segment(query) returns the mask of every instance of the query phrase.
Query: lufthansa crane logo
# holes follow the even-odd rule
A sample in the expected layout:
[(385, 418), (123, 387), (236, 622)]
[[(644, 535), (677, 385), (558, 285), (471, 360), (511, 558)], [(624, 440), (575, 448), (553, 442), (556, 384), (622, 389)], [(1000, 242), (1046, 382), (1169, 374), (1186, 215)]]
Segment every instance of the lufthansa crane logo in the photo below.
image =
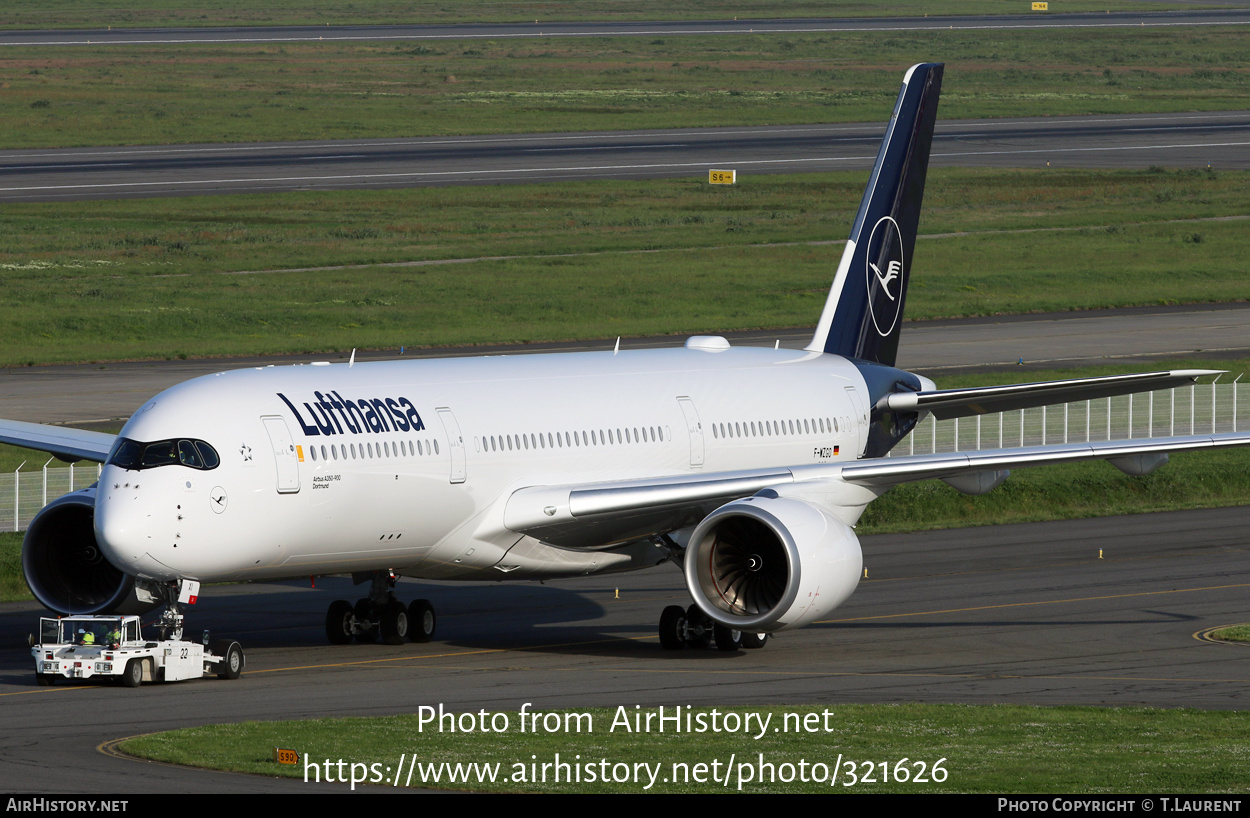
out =
[(874, 327), (880, 336), (885, 337), (892, 333), (900, 317), (902, 292), (904, 285), (903, 248), (901, 232), (897, 222), (890, 216), (884, 216), (874, 226), (867, 246), (865, 271), (869, 310)]

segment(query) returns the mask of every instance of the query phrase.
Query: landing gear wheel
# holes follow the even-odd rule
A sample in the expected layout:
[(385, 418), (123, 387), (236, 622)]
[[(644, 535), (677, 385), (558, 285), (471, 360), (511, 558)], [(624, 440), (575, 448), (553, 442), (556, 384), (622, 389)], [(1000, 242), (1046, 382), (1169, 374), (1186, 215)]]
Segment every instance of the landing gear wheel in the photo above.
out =
[(223, 660), (217, 664), (215, 668), (218, 678), (231, 680), (239, 678), (245, 666), (245, 658), (241, 647), (238, 642), (228, 641), (223, 641), (214, 646), (214, 653), (223, 656)]
[(353, 609), (353, 613), (356, 620), (357, 628), (355, 635), (357, 641), (363, 644), (370, 644), (376, 642), (379, 636), (374, 607), (367, 597), (357, 602)]
[(706, 648), (712, 643), (713, 622), (693, 602), (686, 610), (686, 634), (685, 638), (687, 646), (693, 648)]
[(662, 647), (671, 650), (682, 649), (686, 646), (687, 617), (686, 610), (678, 606), (668, 606), (663, 610), (659, 625), (659, 636)]
[(436, 626), (436, 617), (433, 605), (427, 600), (419, 599), (411, 603), (407, 611), (410, 637), (413, 642), (428, 642), (433, 639)]
[(741, 631), (731, 629), (717, 622), (714, 626), (714, 638), (718, 649), (725, 652), (736, 651), (742, 646), (743, 635)]
[(397, 600), (391, 599), (384, 607), (382, 611), (380, 625), (382, 640), (385, 644), (392, 645), (402, 644), (408, 640), (410, 627), (410, 620), (407, 608)]
[(139, 687), (142, 682), (144, 672), (142, 659), (130, 659), (120, 682), (126, 687), (133, 688)]
[(353, 610), (350, 602), (339, 600), (332, 603), (329, 607), (326, 619), (326, 632), (328, 640), (331, 644), (349, 644), (352, 638), (352, 630)]
[(745, 632), (742, 634), (741, 647), (745, 649), (758, 649), (762, 648), (767, 644), (769, 637), (769, 633), (749, 633)]

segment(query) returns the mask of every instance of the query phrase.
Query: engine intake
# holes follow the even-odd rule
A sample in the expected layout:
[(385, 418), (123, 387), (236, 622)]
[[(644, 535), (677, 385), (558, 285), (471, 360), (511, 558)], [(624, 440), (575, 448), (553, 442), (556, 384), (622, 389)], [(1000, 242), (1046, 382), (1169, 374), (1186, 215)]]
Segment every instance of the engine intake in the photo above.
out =
[(27, 583), (37, 600), (50, 610), (63, 614), (95, 614), (108, 613), (141, 614), (158, 607), (160, 602), (142, 589), (136, 588), (134, 578), (120, 571), (108, 562), (95, 539), (94, 516), (96, 491), (95, 486), (62, 496), (47, 506), (32, 520), (23, 542), (22, 565)]
[(862, 569), (862, 552), (853, 530), (821, 508), (799, 499), (760, 495), (723, 505), (703, 520), (692, 533), (685, 555), (686, 582), (697, 606), (712, 619), (738, 631), (773, 632), (806, 625), (840, 605), (856, 589)]

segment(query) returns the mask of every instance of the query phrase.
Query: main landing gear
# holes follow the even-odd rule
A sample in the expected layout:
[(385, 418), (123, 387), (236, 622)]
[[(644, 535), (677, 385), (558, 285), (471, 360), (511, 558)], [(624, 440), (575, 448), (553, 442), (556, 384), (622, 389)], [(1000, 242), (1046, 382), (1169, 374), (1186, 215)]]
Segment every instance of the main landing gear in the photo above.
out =
[(361, 643), (373, 643), (381, 640), (384, 644), (397, 645), (410, 640), (414, 642), (429, 642), (435, 633), (436, 619), (434, 608), (428, 600), (419, 599), (406, 606), (395, 597), (393, 589), (398, 577), (388, 570), (371, 573), (372, 584), (369, 596), (358, 600), (354, 605), (341, 599), (330, 604), (326, 618), (326, 635), (331, 644), (347, 644), (354, 639)]
[(766, 633), (745, 633), (715, 622), (708, 617), (696, 605), (692, 604), (684, 609), (679, 606), (667, 606), (662, 613), (659, 625), (659, 636), (662, 647), (672, 650), (686, 648), (705, 648), (714, 642), (718, 649), (724, 651), (736, 651), (741, 648), (756, 649), (764, 647), (770, 635)]

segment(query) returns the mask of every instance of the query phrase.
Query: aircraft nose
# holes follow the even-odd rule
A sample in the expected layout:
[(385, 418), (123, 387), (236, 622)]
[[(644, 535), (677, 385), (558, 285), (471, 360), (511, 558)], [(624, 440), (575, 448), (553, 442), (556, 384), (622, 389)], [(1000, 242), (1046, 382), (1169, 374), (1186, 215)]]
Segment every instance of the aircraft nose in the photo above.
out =
[(158, 579), (173, 579), (170, 569), (152, 556), (152, 552), (158, 549), (161, 538), (151, 512), (152, 505), (143, 502), (144, 498), (141, 486), (122, 480), (107, 482), (102, 476), (97, 494), (94, 518), (94, 529), (97, 542), (106, 559), (117, 568), (129, 574)]

